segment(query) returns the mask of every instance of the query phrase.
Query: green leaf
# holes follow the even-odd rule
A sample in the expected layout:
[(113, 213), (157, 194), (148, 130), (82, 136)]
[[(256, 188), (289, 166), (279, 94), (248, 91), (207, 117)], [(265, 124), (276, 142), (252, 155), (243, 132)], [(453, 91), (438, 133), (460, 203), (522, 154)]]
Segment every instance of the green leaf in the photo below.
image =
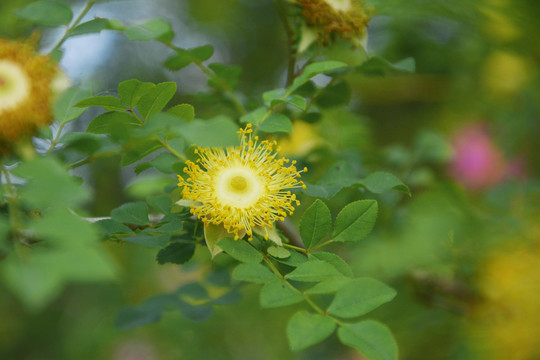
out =
[(185, 138), (188, 143), (200, 146), (215, 147), (220, 147), (233, 146), (238, 144), (238, 127), (234, 121), (227, 117), (223, 116), (218, 116), (208, 120), (201, 120), (197, 119), (188, 123), (184, 123), (179, 126), (182, 133), (182, 137)]
[(78, 25), (70, 31), (69, 30), (68, 36), (71, 37), (88, 34), (93, 33), (98, 33), (106, 29), (111, 29), (111, 27), (108, 19), (101, 18), (97, 18), (92, 20), (82, 23)]
[(148, 217), (148, 208), (146, 203), (142, 202), (129, 202), (131, 203), (126, 203), (111, 211), (111, 217), (112, 219), (122, 223), (126, 223), (136, 225), (149, 225), (150, 221)]
[(372, 320), (366, 320), (355, 324), (343, 324), (338, 330), (338, 337), (342, 343), (355, 348), (367, 358), (374, 360), (398, 360), (398, 349), (397, 344), (391, 332), (385, 324)]
[(176, 93), (177, 87), (176, 82), (165, 82), (156, 85), (152, 90), (148, 91), (145, 95), (141, 97), (140, 101), (137, 107), (142, 117), (146, 120), (152, 115), (158, 113), (163, 110), (163, 109)]
[(195, 249), (195, 245), (192, 243), (187, 243), (173, 242), (163, 249), (159, 251), (156, 257), (156, 261), (160, 264), (170, 263), (179, 264), (183, 264), (190, 260), (194, 253)]
[(105, 141), (105, 137), (99, 134), (86, 133), (72, 132), (68, 132), (59, 139), (57, 143), (62, 143), (66, 144), (66, 148), (72, 150), (80, 152), (86, 154), (94, 154), (104, 146)]
[(231, 66), (219, 63), (212, 63), (207, 66), (214, 72), (218, 79), (209, 78), (209, 83), (210, 85), (219, 89), (222, 88), (221, 82), (225, 82), (230, 89), (235, 89), (238, 83), (238, 79), (243, 69), (239, 66)]
[(68, 174), (65, 165), (50, 157), (37, 157), (29, 161), (23, 163), (13, 171), (14, 175), (27, 179), (27, 183), (20, 189), (21, 200), (30, 206), (39, 208), (60, 207), (69, 207), (82, 202), (88, 199), (89, 195), (88, 191), (83, 187)]
[(217, 255), (223, 251), (223, 250), (218, 244), (221, 240), (231, 235), (225, 229), (222, 225), (206, 224), (204, 226), (204, 235), (206, 244), (211, 255), (212, 259)]
[(336, 324), (332, 318), (318, 314), (313, 314), (303, 310), (294, 314), (288, 323), (286, 331), (290, 346), (292, 351), (299, 351), (305, 349), (322, 341), (332, 334), (336, 328)]
[(285, 258), (276, 258), (277, 261), (283, 264), (285, 264), (293, 267), (297, 267), (302, 264), (308, 261), (308, 260), (307, 256), (305, 256), (295, 251), (292, 251), (289, 257)]
[(253, 264), (261, 262), (263, 258), (262, 254), (247, 242), (244, 240), (235, 240), (227, 236), (218, 242), (218, 246), (224, 251), (235, 259), (245, 263), (251, 263)]
[(301, 75), (294, 79), (293, 84), (287, 89), (288, 93), (291, 93), (307, 82), (313, 77), (319, 74), (330, 71), (346, 67), (347, 64), (337, 61), (329, 60), (331, 61), (325, 61), (313, 63), (307, 66), (304, 70)]
[(315, 99), (316, 104), (321, 108), (328, 108), (340, 106), (345, 106), (349, 104), (351, 97), (351, 89), (348, 82), (342, 81), (335, 84), (332, 84), (324, 88), (322, 91)]
[(194, 120), (195, 114), (195, 110), (193, 106), (189, 104), (180, 104), (174, 106), (167, 110), (167, 113), (175, 116), (187, 122)]
[(95, 223), (98, 227), (98, 231), (104, 235), (102, 236), (110, 237), (116, 234), (131, 234), (134, 232), (130, 228), (123, 224), (115, 220), (111, 219), (102, 219)]
[(169, 70), (176, 71), (181, 69), (193, 62), (200, 63), (210, 58), (213, 54), (214, 50), (212, 46), (208, 45), (203, 46), (191, 49), (175, 49), (176, 54), (169, 58), (164, 62), (164, 66)]
[(326, 205), (321, 200), (317, 199), (304, 213), (300, 221), (300, 225), (299, 229), (302, 240), (306, 248), (309, 249), (314, 246), (327, 235), (331, 228), (332, 224), (332, 219), (330, 211)]
[(288, 285), (286, 281), (280, 279), (276, 279), (276, 280), (266, 283), (261, 290), (260, 297), (260, 303), (263, 308), (272, 308), (290, 305), (303, 301), (304, 297), (298, 292), (294, 290)]
[(56, 120), (62, 124), (69, 122), (79, 117), (86, 109), (78, 108), (74, 107), (75, 104), (91, 95), (90, 90), (78, 88), (79, 87), (73, 87), (64, 91), (60, 96), (53, 106), (53, 113)]
[(95, 96), (83, 100), (74, 105), (75, 107), (84, 108), (93, 106), (97, 106), (101, 107), (107, 111), (123, 111), (128, 109), (120, 100), (120, 99), (113, 96)]
[(136, 79), (131, 79), (119, 83), (118, 88), (118, 93), (121, 100), (124, 104), (133, 109), (140, 101), (141, 97), (153, 90), (156, 86), (155, 84), (147, 82), (142, 82)]
[(289, 118), (285, 115), (280, 113), (274, 113), (265, 120), (258, 126), (257, 130), (269, 133), (282, 132), (287, 132), (287, 133), (292, 131), (292, 123)]
[(372, 278), (359, 278), (343, 286), (337, 293), (333, 301), (327, 311), (333, 315), (345, 318), (354, 318), (366, 314), (379, 306), (392, 300), (396, 296), (396, 291), (385, 284)]
[(169, 196), (165, 195), (159, 195), (155, 196), (152, 196), (147, 199), (147, 203), (152, 207), (159, 212), (163, 214), (169, 214), (172, 204), (171, 198)]
[(201, 305), (193, 305), (183, 301), (179, 301), (178, 306), (181, 314), (188, 319), (195, 322), (201, 322), (206, 320), (211, 317), (214, 313), (214, 308), (210, 305), (205, 304)]
[(130, 237), (122, 238), (124, 241), (138, 245), (147, 248), (161, 248), (165, 246), (169, 242), (171, 235), (169, 234), (163, 234), (155, 235), (143, 232), (142, 232)]
[(350, 267), (347, 262), (337, 255), (333, 253), (327, 252), (316, 252), (314, 253), (310, 253), (309, 256), (310, 258), (314, 258), (318, 260), (324, 261), (329, 263), (345, 276), (350, 277), (354, 276), (352, 271)]
[(285, 93), (285, 89), (279, 88), (277, 89), (276, 89), (264, 92), (262, 96), (264, 104), (269, 107), (270, 107), (273, 100), (281, 98)]
[(127, 37), (131, 40), (144, 41), (153, 40), (166, 41), (170, 41), (174, 37), (174, 33), (172, 29), (171, 24), (167, 21), (159, 18), (148, 21), (144, 23), (128, 27), (125, 31)]
[(136, 307), (123, 307), (118, 313), (115, 324), (116, 327), (123, 330), (129, 330), (146, 325), (156, 322), (160, 320), (162, 316), (162, 311), (148, 311), (148, 310)]
[[(97, 240), (97, 234), (91, 224), (81, 218), (70, 212), (65, 208), (51, 208), (44, 210), (39, 218), (33, 220), (28, 227), (35, 237), (42, 240), (46, 240), (58, 247), (67, 248), (84, 246), (88, 246)], [(77, 234), (77, 238), (74, 240), (74, 234)]]
[(279, 258), (282, 259), (287, 258), (291, 256), (291, 252), (283, 247), (281, 246), (270, 246), (267, 250), (268, 254), (269, 254), (275, 258)]
[(344, 187), (338, 184), (330, 185), (309, 184), (305, 181), (306, 189), (301, 192), (309, 196), (320, 198), (330, 199), (340, 191)]
[(141, 140), (134, 141), (125, 145), (125, 152), (121, 162), (122, 166), (126, 166), (131, 164), (141, 159), (158, 150), (163, 148), (161, 143), (156, 139), (147, 139)]
[(113, 111), (111, 112), (103, 113), (92, 120), (89, 124), (86, 130), (87, 132), (97, 134), (109, 134), (111, 138), (116, 140), (129, 138), (131, 135), (131, 131), (140, 127), (140, 122), (133, 116), (128, 113)]
[(318, 283), (316, 285), (305, 291), (306, 294), (314, 294), (312, 295), (321, 294), (328, 294), (335, 293), (347, 284), (353, 280), (351, 278), (340, 276), (329, 278)]
[(285, 98), (281, 98), (273, 99), (269, 104), (273, 107), (279, 104), (284, 103), (290, 104), (294, 106), (303, 111), (307, 108), (307, 102), (303, 97), (299, 95), (293, 94)]
[(344, 207), (337, 216), (333, 233), (333, 239), (337, 242), (345, 242), (358, 241), (364, 239), (372, 230), (376, 220), (378, 210), (378, 206), (376, 200), (360, 200), (351, 203)]
[(267, 112), (267, 108), (263, 106), (256, 109), (240, 117), (240, 123), (247, 124), (249, 123), (253, 125), (253, 126), (257, 126), (262, 122), (265, 117)]
[(356, 67), (356, 71), (362, 73), (366, 75), (375, 76), (383, 76), (395, 73), (415, 73), (415, 62), (413, 58), (407, 58), (402, 60), (397, 63), (393, 64), (382, 58), (376, 56), (372, 56), (362, 64)]
[(404, 184), (396, 177), (390, 173), (380, 172), (374, 172), (364, 179), (359, 181), (358, 183), (366, 187), (370, 192), (379, 194), (386, 192), (390, 190), (396, 190), (404, 193), (411, 196), (409, 188)]
[(42, 0), (40, 1), (32, 2), (26, 6), (15, 11), (15, 15), (19, 17), (43, 26), (52, 26), (50, 27), (69, 24), (73, 16), (73, 14), (70, 7), (62, 3), (57, 1)]
[(337, 270), (330, 264), (326, 262), (317, 260), (309, 260), (301, 264), (298, 267), (284, 277), (290, 280), (306, 282), (317, 282), (333, 277), (337, 276), (341, 276), (340, 272)]
[(232, 275), (233, 279), (240, 281), (245, 281), (255, 283), (263, 284), (278, 279), (276, 275), (272, 273), (269, 269), (264, 266), (260, 264), (244, 263), (239, 265), (233, 270)]

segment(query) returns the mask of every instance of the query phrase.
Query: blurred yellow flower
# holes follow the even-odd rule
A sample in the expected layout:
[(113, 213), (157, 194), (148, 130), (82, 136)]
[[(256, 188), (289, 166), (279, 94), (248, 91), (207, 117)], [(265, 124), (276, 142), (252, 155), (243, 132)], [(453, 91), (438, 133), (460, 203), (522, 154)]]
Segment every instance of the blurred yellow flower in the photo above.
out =
[(473, 328), (473, 335), (482, 357), (491, 360), (521, 360), (536, 359), (540, 357), (540, 349), (538, 345), (538, 336), (540, 329), (540, 248), (536, 246), (531, 248), (523, 248), (497, 253), (491, 256), (481, 269), (479, 277), (479, 283), (480, 289), (486, 299), (477, 309)]
[[(262, 230), (267, 238), (274, 222), (294, 213), (293, 203), (299, 206), (299, 202), (289, 189), (305, 187), (303, 182), (297, 180), (301, 173), (306, 172), (306, 168), (300, 171), (294, 166), (296, 162), (285, 158), (278, 158), (273, 148), (276, 143), (264, 140), (260, 142), (258, 136), (252, 137), (252, 129), (249, 123), (245, 129), (240, 130), (241, 139), (240, 146), (226, 148), (198, 148), (195, 152), (199, 157), (196, 162), (187, 161), (184, 171), (189, 177), (185, 180), (179, 175), (179, 186), (183, 187), (182, 192), (183, 201), (192, 201), (189, 210), (207, 225), (220, 225), (237, 240), (247, 234), (251, 241), (253, 230)], [(291, 166), (285, 166), (290, 162)]]
[(302, 29), (302, 37), (299, 47), (299, 52), (305, 51), (310, 44), (316, 40), (319, 44), (324, 46), (329, 44), (337, 38), (342, 38), (352, 42), (355, 45), (365, 46), (364, 40), (366, 39), (368, 23), (370, 19), (370, 9), (364, 8), (362, 0), (296, 0), (302, 9), (302, 15), (305, 20), (306, 25)]
[(316, 125), (297, 120), (293, 124), (293, 129), (288, 136), (280, 139), (278, 143), (280, 150), (280, 154), (287, 156), (302, 157), (306, 155), (314, 148), (322, 143), (322, 141), (316, 129)]
[(51, 92), (51, 83), (56, 71), (56, 66), (48, 56), (39, 55), (34, 52), (34, 48), (29, 44), (0, 39), (0, 153), (10, 152), (12, 146), (21, 138), (32, 135), (38, 127), (49, 125), (52, 120), (50, 104)]
[(489, 56), (485, 62), (482, 77), (483, 83), (487, 91), (496, 96), (503, 97), (515, 94), (525, 86), (528, 80), (532, 75), (528, 61), (523, 57), (513, 53), (504, 51), (496, 51)]

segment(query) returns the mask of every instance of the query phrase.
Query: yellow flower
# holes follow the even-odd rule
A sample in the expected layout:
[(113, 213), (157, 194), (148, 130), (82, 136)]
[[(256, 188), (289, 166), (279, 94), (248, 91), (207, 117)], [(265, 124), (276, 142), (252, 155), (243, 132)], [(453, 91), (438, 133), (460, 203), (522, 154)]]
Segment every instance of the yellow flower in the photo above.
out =
[(31, 135), (35, 132), (36, 128), (50, 124), (52, 120), (50, 105), (51, 91), (50, 85), (56, 71), (56, 66), (48, 56), (35, 54), (33, 47), (29, 44), (16, 42), (0, 39), (0, 154), (10, 152), (10, 148), (20, 139)]
[(296, 180), (308, 169), (299, 170), (294, 166), (296, 162), (285, 158), (278, 158), (273, 148), (277, 143), (264, 140), (260, 142), (258, 136), (252, 137), (253, 130), (250, 123), (244, 129), (240, 129), (240, 146), (226, 148), (199, 148), (194, 151), (200, 156), (195, 162), (187, 161), (184, 170), (188, 177), (185, 181), (179, 174), (179, 186), (183, 187), (182, 196), (184, 200), (192, 201), (190, 208), (192, 214), (196, 215), (206, 226), (215, 225), (222, 226), (226, 233), (232, 234), (236, 240), (247, 234), (251, 241), (253, 231), (262, 232), (267, 240), (276, 220), (283, 220), (288, 215), (292, 215), (295, 208), (293, 204), (300, 205), (295, 195), (289, 189), (305, 187), (304, 182)]
[(304, 50), (316, 39), (319, 44), (325, 46), (332, 42), (336, 36), (351, 41), (356, 45), (366, 45), (361, 43), (366, 37), (368, 24), (370, 17), (370, 9), (364, 8), (362, 0), (296, 0), (302, 9), (302, 15), (304, 18), (307, 26), (302, 29), (303, 36), (299, 48), (299, 53)]

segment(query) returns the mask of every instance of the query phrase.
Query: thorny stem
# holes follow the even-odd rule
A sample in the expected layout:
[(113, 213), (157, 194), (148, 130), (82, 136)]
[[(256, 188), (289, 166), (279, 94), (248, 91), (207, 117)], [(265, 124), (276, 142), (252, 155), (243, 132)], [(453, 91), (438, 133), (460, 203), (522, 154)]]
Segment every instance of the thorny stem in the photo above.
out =
[(296, 51), (295, 46), (294, 31), (291, 26), (289, 22), (289, 18), (286, 13), (285, 9), (281, 1), (282, 0), (274, 0), (279, 14), (282, 21), (283, 22), (288, 40), (288, 66), (286, 83), (286, 87), (292, 84), (295, 76), (296, 58)]
[(49, 53), (51, 53), (58, 49), (64, 42), (69, 36), (69, 35), (75, 26), (77, 26), (82, 19), (88, 12), (94, 4), (96, 0), (88, 0), (88, 1), (83, 9), (76, 19), (69, 25), (64, 34), (62, 37), (52, 49)]

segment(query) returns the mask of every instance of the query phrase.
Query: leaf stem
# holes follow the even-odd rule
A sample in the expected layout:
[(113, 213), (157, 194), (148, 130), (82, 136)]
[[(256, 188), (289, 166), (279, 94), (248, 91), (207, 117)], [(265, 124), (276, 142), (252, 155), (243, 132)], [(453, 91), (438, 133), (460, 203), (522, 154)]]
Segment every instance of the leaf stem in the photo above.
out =
[(69, 35), (74, 28), (76, 26), (77, 26), (82, 19), (88, 12), (94, 4), (96, 0), (88, 0), (88, 1), (85, 6), (81, 12), (73, 22), (69, 25), (64, 34), (62, 37), (52, 49), (49, 53), (49, 54), (60, 48), (60, 47), (69, 36)]
[(329, 244), (334, 242), (334, 239), (331, 239), (318, 245), (314, 247), (307, 250), (307, 253), (309, 253), (321, 248)]

